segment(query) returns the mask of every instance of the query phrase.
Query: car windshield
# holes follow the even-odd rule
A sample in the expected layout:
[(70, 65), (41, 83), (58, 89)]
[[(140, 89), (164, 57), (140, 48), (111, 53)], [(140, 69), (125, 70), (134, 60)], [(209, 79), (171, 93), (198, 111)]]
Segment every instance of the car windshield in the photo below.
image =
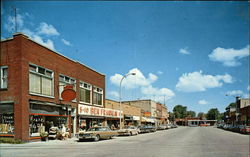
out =
[(96, 127), (95, 127), (88, 129), (88, 131), (99, 131), (103, 128)]
[(125, 126), (124, 129), (134, 129), (134, 127), (132, 126)]

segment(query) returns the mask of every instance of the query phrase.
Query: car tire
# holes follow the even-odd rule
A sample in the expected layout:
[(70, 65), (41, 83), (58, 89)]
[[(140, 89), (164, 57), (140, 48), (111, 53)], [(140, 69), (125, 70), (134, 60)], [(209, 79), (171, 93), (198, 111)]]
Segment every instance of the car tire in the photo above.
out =
[(94, 141), (99, 141), (100, 140), (100, 136), (101, 135), (97, 134), (94, 139)]
[(133, 134), (134, 133), (130, 132), (129, 136), (132, 136)]

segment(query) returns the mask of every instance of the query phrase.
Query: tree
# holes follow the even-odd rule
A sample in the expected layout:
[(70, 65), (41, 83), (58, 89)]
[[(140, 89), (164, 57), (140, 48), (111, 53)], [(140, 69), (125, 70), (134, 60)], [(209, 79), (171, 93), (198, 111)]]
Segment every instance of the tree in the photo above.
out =
[(206, 118), (206, 114), (202, 112), (199, 112), (197, 116), (197, 117), (201, 119), (205, 119)]
[(231, 103), (227, 106), (229, 107), (233, 107), (231, 108), (236, 107), (236, 103), (234, 101), (233, 103)]
[(185, 118), (187, 114), (187, 107), (185, 106), (180, 105), (176, 105), (173, 110), (175, 118)]
[(219, 114), (220, 114), (217, 108), (213, 108), (209, 110), (207, 114), (207, 119), (210, 120), (218, 120), (219, 118)]
[(170, 112), (169, 113), (169, 118), (168, 119), (173, 122), (175, 119), (174, 113)]
[(187, 116), (190, 116), (192, 118), (196, 117), (196, 112), (194, 111), (189, 110), (191, 111), (187, 111)]

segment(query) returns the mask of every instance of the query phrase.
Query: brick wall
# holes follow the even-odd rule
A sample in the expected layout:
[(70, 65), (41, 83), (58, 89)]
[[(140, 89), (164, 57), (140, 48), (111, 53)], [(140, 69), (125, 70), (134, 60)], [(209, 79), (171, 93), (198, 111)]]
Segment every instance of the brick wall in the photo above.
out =
[[(69, 59), (39, 44), (29, 39), (25, 36), (21, 34), (16, 34), (13, 39), (7, 40), (1, 42), (1, 47), (0, 66), (8, 66), (8, 90), (0, 90), (0, 101), (14, 101), (15, 134), (15, 138), (25, 140), (29, 140), (29, 99), (44, 101), (55, 103), (66, 104), (71, 104), (72, 106), (77, 108), (77, 104), (79, 103), (79, 80), (86, 82), (103, 89), (103, 104), (105, 104), (105, 75), (99, 73), (92, 69), (91, 69), (84, 65)], [(54, 98), (50, 98), (39, 96), (29, 95), (29, 64), (31, 63), (52, 70), (54, 73)], [(76, 79), (77, 102), (65, 102), (59, 100), (59, 73)]]

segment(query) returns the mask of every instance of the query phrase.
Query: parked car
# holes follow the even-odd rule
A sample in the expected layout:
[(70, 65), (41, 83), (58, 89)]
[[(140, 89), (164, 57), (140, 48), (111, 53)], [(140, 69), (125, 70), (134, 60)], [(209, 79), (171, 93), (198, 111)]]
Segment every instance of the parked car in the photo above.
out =
[(148, 125), (147, 127), (149, 128), (150, 132), (156, 132), (156, 127), (152, 125)]
[(140, 133), (150, 133), (151, 131), (150, 132), (151, 129), (146, 125), (141, 126), (137, 127), (140, 129)]
[(165, 130), (167, 128), (166, 125), (159, 125), (157, 128), (157, 130)]
[(113, 131), (108, 127), (99, 126), (97, 127), (93, 127), (89, 129), (85, 132), (84, 131), (80, 131), (78, 135), (79, 141), (86, 139), (91, 139), (95, 141), (99, 141), (101, 139), (110, 139), (115, 136), (119, 136), (118, 135), (117, 131)]
[(140, 131), (137, 127), (133, 126), (125, 126), (123, 129), (119, 130), (118, 131), (118, 135), (129, 135), (130, 136), (139, 134)]
[(250, 126), (241, 125), (239, 131), (240, 129), (240, 133), (247, 134), (249, 134), (250, 132)]

